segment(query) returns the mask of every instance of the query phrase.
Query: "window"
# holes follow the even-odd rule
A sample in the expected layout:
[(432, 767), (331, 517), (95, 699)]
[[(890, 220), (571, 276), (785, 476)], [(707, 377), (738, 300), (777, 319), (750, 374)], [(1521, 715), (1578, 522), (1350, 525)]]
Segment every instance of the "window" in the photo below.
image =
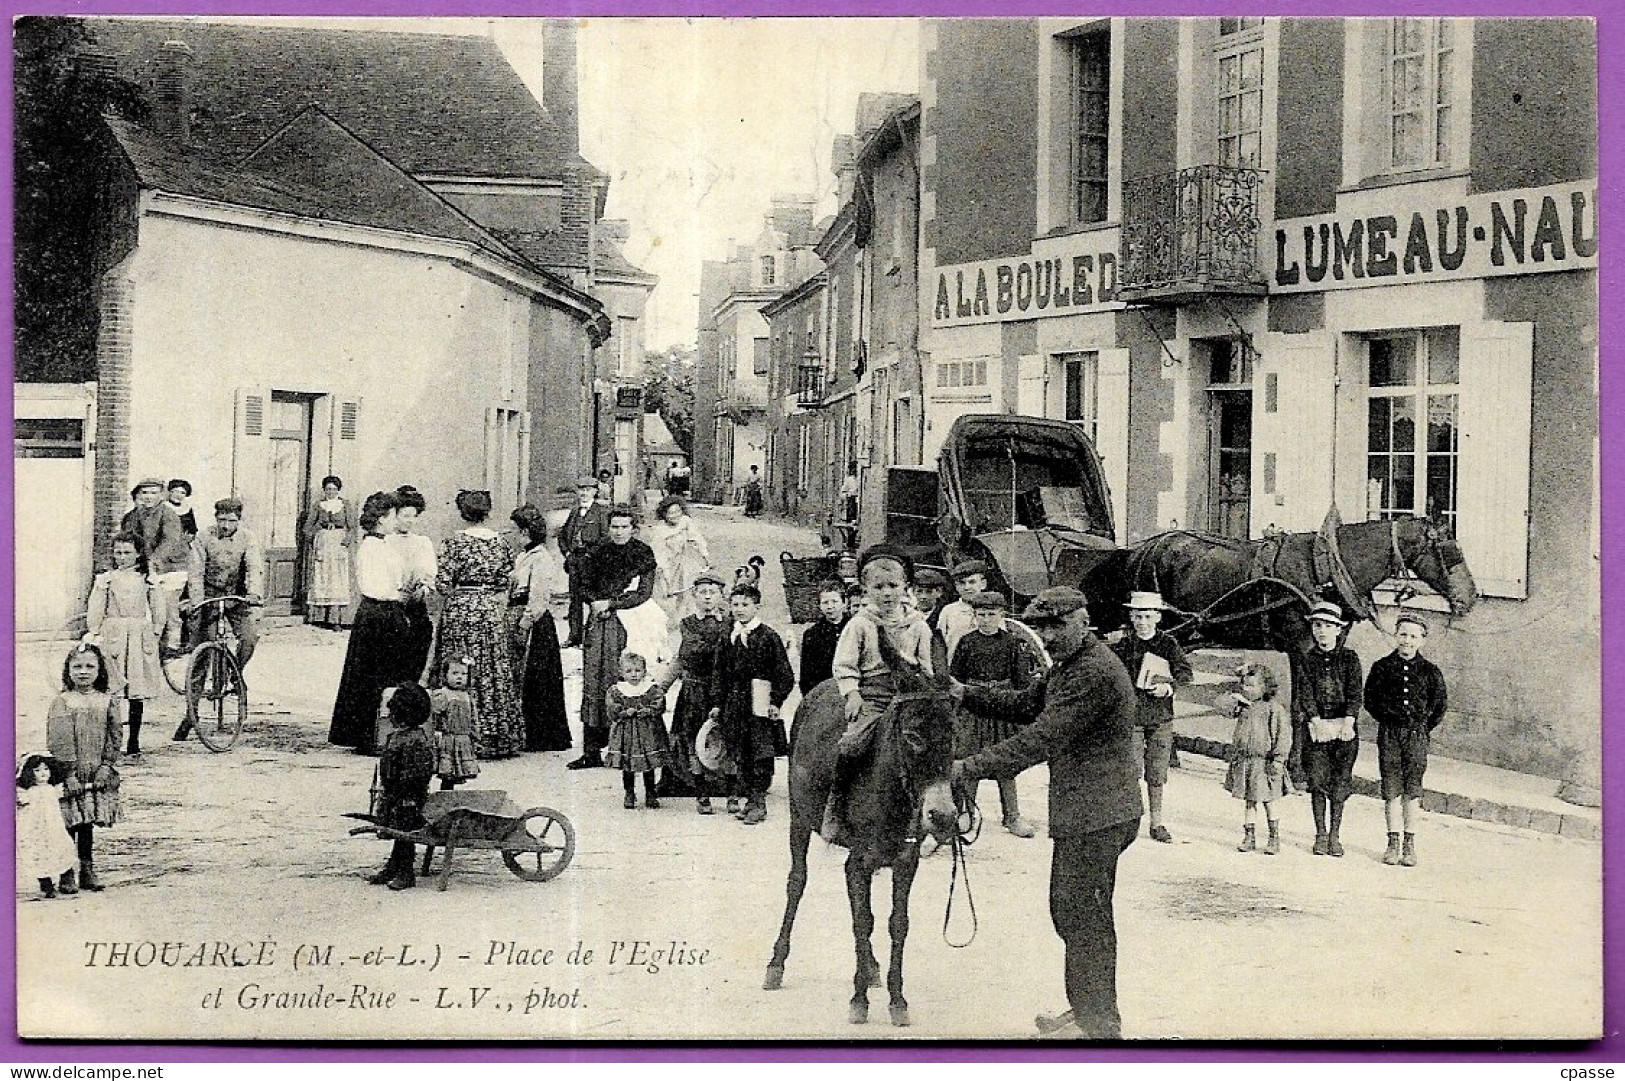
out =
[(1093, 444), (1097, 436), (1098, 408), (1098, 354), (1093, 352), (1061, 356), (1063, 383), (1063, 419), (1078, 424)]
[(811, 425), (803, 424), (798, 429), (797, 459), (796, 482), (797, 488), (804, 491), (808, 488), (810, 480), (811, 434)]
[(19, 459), (32, 458), (83, 458), (85, 451), (83, 435), (84, 421), (77, 418), (19, 418), (14, 421), (14, 456)]
[(1219, 43), (1216, 54), (1218, 73), (1218, 165), (1231, 168), (1259, 168), (1262, 162), (1263, 52), (1262, 17), (1220, 19)]
[(1109, 84), (1110, 44), (1108, 32), (1091, 32), (1071, 39), (1073, 117), (1072, 138), (1071, 216), (1074, 223), (1104, 222), (1107, 215)]
[(1397, 170), (1449, 166), (1455, 51), (1452, 19), (1444, 18), (1398, 18), (1390, 21), (1388, 30), (1387, 65), (1390, 165)]
[(1367, 517), (1376, 520), (1413, 515), (1429, 517), (1455, 536), (1458, 505), (1459, 375), (1459, 333), (1454, 327), (1368, 339)]
[(965, 387), (981, 387), (987, 385), (987, 363), (985, 359), (972, 360), (948, 361), (940, 362), (936, 365), (937, 387), (942, 389)]
[(768, 373), (770, 366), (770, 346), (769, 339), (764, 337), (758, 337), (753, 340), (753, 375), (764, 375)]
[(764, 255), (760, 261), (761, 284), (767, 286), (775, 284), (776, 273), (775, 258), (771, 255)]

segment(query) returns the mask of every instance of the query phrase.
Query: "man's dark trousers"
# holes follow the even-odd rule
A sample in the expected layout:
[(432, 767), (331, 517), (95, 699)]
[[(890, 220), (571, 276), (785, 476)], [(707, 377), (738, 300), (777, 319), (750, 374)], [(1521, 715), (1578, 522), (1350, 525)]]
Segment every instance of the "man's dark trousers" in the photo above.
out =
[(1054, 839), (1050, 883), (1050, 909), (1054, 928), (1065, 944), (1064, 978), (1068, 1000), (1084, 1039), (1121, 1039), (1121, 1022), (1116, 993), (1117, 947), (1113, 903), (1118, 858), (1137, 837), (1141, 819), (1134, 820), (1076, 836)]

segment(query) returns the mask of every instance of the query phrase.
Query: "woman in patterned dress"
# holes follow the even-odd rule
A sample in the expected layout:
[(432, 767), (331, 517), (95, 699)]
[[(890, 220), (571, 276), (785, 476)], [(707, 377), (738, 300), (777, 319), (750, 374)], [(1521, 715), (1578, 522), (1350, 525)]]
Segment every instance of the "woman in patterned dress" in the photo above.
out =
[(446, 658), (467, 657), (470, 662), (468, 690), (475, 706), (474, 746), (478, 757), (484, 759), (510, 757), (524, 748), (524, 723), (513, 677), (513, 663), (506, 617), (510, 578), (514, 565), (514, 552), (496, 532), (483, 525), (493, 505), (488, 491), (461, 491), (455, 503), (467, 527), (443, 541), (435, 586), (444, 599), (439, 628), (436, 673), (443, 671)]

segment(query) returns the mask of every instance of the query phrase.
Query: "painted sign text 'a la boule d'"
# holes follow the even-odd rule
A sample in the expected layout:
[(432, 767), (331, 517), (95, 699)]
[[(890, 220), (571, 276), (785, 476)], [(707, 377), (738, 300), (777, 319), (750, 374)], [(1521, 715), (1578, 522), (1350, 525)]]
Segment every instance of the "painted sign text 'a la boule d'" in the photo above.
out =
[(1439, 206), (1400, 205), (1362, 216), (1335, 214), (1278, 221), (1273, 230), (1273, 264), (1269, 279), (1270, 293), (1295, 293), (1597, 268), (1597, 182), (1583, 181), (1570, 184), (1474, 195)]
[(942, 266), (935, 269), (932, 314), (932, 325), (942, 327), (1024, 320), (1114, 309), (1123, 306), (1116, 301), (1119, 229), (1109, 228), (1038, 241), (1030, 254), (972, 263)]

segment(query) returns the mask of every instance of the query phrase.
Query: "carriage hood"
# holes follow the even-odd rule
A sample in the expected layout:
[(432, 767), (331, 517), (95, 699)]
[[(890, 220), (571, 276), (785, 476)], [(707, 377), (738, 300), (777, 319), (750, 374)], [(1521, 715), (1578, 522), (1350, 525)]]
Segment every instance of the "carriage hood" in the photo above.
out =
[(1076, 584), (1116, 546), (1110, 495), (1098, 453), (1080, 427), (1067, 421), (1021, 416), (976, 414), (957, 418), (944, 443), (939, 464), (946, 514), (988, 552), (1016, 594), (1030, 596), (1049, 584)]

